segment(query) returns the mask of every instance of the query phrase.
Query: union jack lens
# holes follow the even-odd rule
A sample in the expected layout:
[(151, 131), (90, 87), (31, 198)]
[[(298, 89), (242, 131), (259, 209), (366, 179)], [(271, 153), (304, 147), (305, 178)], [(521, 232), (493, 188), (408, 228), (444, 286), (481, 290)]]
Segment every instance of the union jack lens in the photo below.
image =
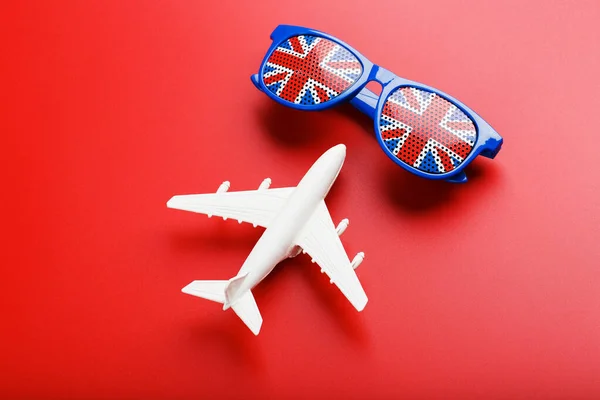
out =
[(301, 35), (292, 37), (280, 43), (269, 57), (261, 72), (261, 78), (267, 89), (280, 98), (288, 102), (308, 106), (314, 106), (332, 100), (350, 88), (359, 78), (363, 71), (362, 65), (356, 57), (341, 45), (322, 37), (307, 35)]
[(379, 119), (379, 134), (387, 150), (405, 164), (426, 173), (435, 174), (440, 174), (452, 171), (460, 166), (471, 152), (477, 139), (477, 132), (474, 122), (459, 108), (451, 102), (435, 93), (414, 87), (401, 87), (390, 93), (385, 102), (382, 113)]

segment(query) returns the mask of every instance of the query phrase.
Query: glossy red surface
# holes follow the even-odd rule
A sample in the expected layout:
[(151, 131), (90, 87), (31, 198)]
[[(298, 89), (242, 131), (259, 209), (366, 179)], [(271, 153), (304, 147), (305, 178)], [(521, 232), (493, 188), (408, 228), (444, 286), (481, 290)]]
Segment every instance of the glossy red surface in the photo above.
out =
[[(596, 399), (600, 397), (600, 193), (597, 154), (600, 53), (600, 2), (522, 1), (320, 1), (268, 2), (129, 1), (83, 2), (10, 2), (0, 8), (0, 119), (2, 126), (2, 278), (0, 282), (0, 398), (357, 398), (561, 398)], [(496, 160), (478, 159), (467, 171), (470, 181), (463, 185), (423, 180), (407, 173), (384, 156), (372, 134), (372, 122), (349, 106), (320, 113), (294, 111), (274, 103), (250, 83), (269, 44), (269, 33), (279, 22), (305, 25), (336, 35), (373, 60), (400, 75), (437, 87), (465, 102), (490, 122), (506, 141)], [(364, 250), (367, 258), (357, 271), (370, 300), (364, 312), (358, 314), (305, 255), (283, 263), (254, 292), (265, 322), (259, 337), (254, 337), (235, 316), (218, 305), (179, 293), (193, 279), (227, 279), (235, 274), (262, 231), (250, 226), (167, 209), (165, 203), (173, 194), (209, 192), (231, 179), (233, 190), (256, 188), (267, 175), (275, 187), (294, 185), (323, 151), (339, 142), (348, 145), (347, 162), (328, 199), (334, 219), (351, 218), (343, 242), (351, 256)]]

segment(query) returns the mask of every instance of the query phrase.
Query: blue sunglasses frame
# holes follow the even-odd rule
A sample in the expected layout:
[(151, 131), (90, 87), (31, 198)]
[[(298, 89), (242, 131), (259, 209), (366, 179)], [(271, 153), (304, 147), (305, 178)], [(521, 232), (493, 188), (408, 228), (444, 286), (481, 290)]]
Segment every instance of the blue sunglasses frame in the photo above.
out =
[[(398, 165), (410, 172), (427, 179), (445, 180), (451, 182), (467, 182), (467, 177), (464, 169), (479, 155), (489, 158), (494, 158), (501, 149), (503, 139), (493, 128), (471, 109), (458, 100), (441, 91), (426, 85), (397, 76), (388, 70), (373, 63), (352, 47), (337, 38), (319, 31), (304, 27), (288, 25), (279, 25), (270, 35), (272, 42), (260, 66), (259, 73), (251, 76), (251, 80), (256, 87), (275, 101), (291, 108), (308, 111), (316, 111), (331, 108), (344, 101), (349, 101), (353, 106), (373, 119), (376, 136), (380, 146), (388, 157)], [(428, 173), (405, 163), (396, 157), (384, 143), (380, 130), (380, 121), (384, 105), (392, 92), (401, 87), (411, 87), (433, 93), (452, 103), (467, 115), (473, 121), (477, 134), (477, 138), (470, 152), (460, 165), (451, 171), (438, 174)], [(260, 77), (270, 56), (282, 42), (292, 37), (300, 35), (309, 35), (325, 38), (343, 47), (358, 59), (362, 65), (363, 71), (360, 77), (346, 90), (331, 100), (315, 105), (294, 104), (282, 99), (268, 89)], [(382, 85), (382, 90), (379, 96), (365, 87), (372, 80)]]

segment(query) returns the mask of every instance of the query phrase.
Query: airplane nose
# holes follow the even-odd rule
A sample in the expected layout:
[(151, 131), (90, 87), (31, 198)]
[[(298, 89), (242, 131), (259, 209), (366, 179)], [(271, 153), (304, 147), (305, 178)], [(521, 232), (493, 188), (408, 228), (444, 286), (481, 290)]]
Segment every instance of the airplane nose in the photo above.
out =
[(339, 144), (329, 149), (319, 158), (315, 164), (320, 163), (318, 164), (324, 163), (328, 165), (335, 165), (334, 169), (335, 168), (340, 169), (345, 159), (346, 153), (346, 146), (343, 144)]
[(341, 156), (345, 156), (346, 152), (346, 146), (343, 144), (339, 144), (330, 149), (332, 150), (331, 151)]

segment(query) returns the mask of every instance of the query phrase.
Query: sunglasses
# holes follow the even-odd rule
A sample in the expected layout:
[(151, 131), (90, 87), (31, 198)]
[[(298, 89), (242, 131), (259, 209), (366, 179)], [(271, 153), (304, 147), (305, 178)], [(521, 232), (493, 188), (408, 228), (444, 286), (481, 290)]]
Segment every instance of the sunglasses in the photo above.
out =
[[(371, 62), (347, 44), (334, 37), (319, 31), (297, 26), (279, 25), (271, 35), (272, 43), (263, 60), (258, 73), (250, 77), (257, 88), (279, 103), (292, 108), (311, 111), (325, 109), (346, 101), (373, 119), (377, 140), (387, 156), (400, 166), (421, 177), (432, 179), (442, 179), (452, 182), (466, 182), (467, 178), (464, 169), (478, 154), (493, 159), (501, 147), (503, 139), (493, 128), (474, 112), (458, 100), (434, 88), (402, 78)], [(382, 94), (378, 95), (365, 87), (370, 80), (382, 84)]]

